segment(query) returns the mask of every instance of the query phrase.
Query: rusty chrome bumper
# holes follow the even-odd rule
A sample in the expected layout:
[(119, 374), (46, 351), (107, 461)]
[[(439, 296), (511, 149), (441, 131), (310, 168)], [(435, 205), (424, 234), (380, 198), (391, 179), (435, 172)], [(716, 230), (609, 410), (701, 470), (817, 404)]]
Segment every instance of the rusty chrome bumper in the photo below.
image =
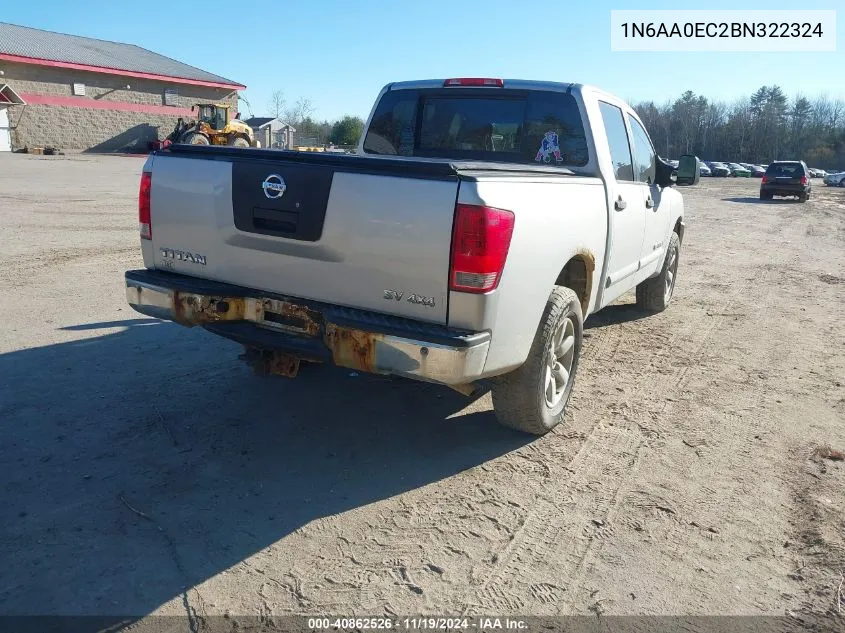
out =
[(241, 343), (249, 348), (279, 353), (315, 362), (330, 362), (340, 366), (365, 372), (398, 375), (457, 387), (467, 385), (480, 377), (483, 371), (490, 343), (490, 332), (467, 332), (371, 313), (262, 293), (245, 288), (156, 271), (138, 270), (126, 272), (127, 301), (133, 309), (148, 316), (176, 322), (187, 327), (199, 325), (212, 332)]

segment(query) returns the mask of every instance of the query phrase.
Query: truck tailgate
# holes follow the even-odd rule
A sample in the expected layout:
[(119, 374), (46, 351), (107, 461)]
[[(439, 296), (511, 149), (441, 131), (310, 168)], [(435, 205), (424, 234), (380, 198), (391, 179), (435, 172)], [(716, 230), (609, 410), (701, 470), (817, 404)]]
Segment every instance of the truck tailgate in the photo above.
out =
[(300, 160), (286, 152), (205, 149), (204, 155), (157, 154), (153, 160), (151, 200), (152, 236), (155, 268), (282, 294), (444, 324), (447, 319), (447, 289), (452, 227), (459, 180), (444, 170), (422, 169), (380, 169), (380, 159), (331, 157), (324, 160)]

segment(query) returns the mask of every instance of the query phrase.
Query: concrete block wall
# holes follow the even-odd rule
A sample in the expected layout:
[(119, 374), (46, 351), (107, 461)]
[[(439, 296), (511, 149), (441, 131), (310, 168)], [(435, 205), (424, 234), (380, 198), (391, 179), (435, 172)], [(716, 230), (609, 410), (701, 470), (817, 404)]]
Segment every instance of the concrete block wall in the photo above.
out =
[[(237, 93), (228, 89), (199, 86), (74, 70), (16, 63), (0, 62), (0, 70), (4, 71), (2, 82), (8, 84), (29, 103), (25, 106), (12, 106), (9, 110), (13, 149), (24, 147), (52, 147), (72, 151), (146, 151), (151, 140), (162, 139), (171, 132), (179, 116), (191, 117), (187, 110), (196, 102), (226, 103), (231, 106), (233, 117), (238, 107)], [(176, 106), (165, 105), (165, 90), (177, 90)], [(73, 83), (84, 83), (85, 97), (74, 97)], [(64, 105), (42, 104), (34, 101), (58, 101)], [(132, 107), (147, 108), (144, 112), (131, 111)], [(90, 100), (92, 107), (80, 107)]]

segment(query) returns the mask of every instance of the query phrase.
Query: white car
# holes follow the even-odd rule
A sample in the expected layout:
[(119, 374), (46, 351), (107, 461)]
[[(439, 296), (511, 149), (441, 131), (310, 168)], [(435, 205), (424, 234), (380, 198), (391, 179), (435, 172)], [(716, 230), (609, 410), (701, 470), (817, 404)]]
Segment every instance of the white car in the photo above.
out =
[(824, 178), (824, 183), (829, 186), (834, 186), (845, 187), (845, 171), (841, 172), (827, 174)]

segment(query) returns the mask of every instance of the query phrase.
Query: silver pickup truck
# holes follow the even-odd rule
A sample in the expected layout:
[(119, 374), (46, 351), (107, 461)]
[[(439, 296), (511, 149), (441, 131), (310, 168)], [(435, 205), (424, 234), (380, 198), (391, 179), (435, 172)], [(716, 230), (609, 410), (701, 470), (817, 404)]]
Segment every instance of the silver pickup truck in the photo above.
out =
[(143, 168), (138, 203), (144, 269), (125, 272), (129, 305), (144, 314), (204, 329), (245, 345), (244, 356), (259, 373), (295, 376), (301, 362), (326, 362), (360, 371), (395, 375), (444, 384), (469, 395), (490, 384), (496, 416), (505, 426), (543, 435), (562, 420), (578, 366), (585, 319), (632, 288), (642, 309), (662, 311), (672, 299), (684, 229), (683, 200), (673, 186), (698, 182), (698, 158), (684, 155), (677, 170), (658, 157), (636, 112), (618, 98), (586, 85), (479, 78), (390, 83), (379, 95), (355, 154), (341, 155), (177, 144), (151, 155)]

